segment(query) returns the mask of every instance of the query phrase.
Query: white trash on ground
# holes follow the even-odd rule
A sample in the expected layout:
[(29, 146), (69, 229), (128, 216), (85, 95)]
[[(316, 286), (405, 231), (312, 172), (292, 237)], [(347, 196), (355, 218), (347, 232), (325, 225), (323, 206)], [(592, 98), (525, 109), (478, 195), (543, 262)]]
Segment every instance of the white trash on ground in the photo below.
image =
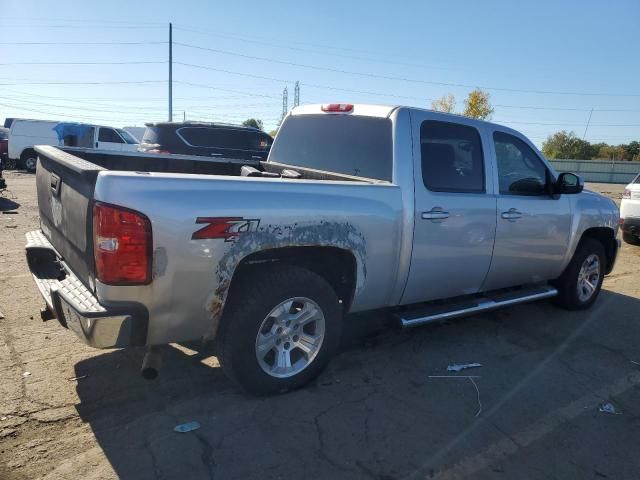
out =
[(482, 364), (478, 363), (471, 363), (467, 364), (458, 364), (450, 365), (447, 367), (447, 371), (458, 372), (462, 371), (463, 370), (471, 368), (482, 367)]
[(196, 421), (186, 423), (175, 426), (173, 431), (180, 433), (186, 433), (200, 428), (200, 423)]

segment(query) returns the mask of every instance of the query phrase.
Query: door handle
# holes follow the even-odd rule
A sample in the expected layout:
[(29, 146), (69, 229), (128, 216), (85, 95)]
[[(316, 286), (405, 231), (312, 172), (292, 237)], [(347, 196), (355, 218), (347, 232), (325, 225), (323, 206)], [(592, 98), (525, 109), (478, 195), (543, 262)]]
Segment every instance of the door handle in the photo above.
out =
[(426, 212), (422, 212), (421, 217), (422, 219), (431, 220), (443, 220), (449, 218), (450, 215), (449, 212), (444, 211), (440, 209), (435, 209), (435, 208), (431, 210)]
[(502, 212), (501, 217), (508, 220), (512, 221), (518, 219), (522, 217), (522, 213), (517, 210), (518, 209), (512, 208), (505, 212)]

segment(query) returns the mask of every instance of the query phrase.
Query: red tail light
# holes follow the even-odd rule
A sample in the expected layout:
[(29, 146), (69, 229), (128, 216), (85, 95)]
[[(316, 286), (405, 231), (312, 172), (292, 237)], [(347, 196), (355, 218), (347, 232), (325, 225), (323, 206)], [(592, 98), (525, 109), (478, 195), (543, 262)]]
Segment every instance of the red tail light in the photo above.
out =
[(348, 113), (353, 111), (354, 106), (351, 104), (327, 104), (321, 106), (322, 112), (341, 113)]
[(148, 284), (151, 280), (152, 248), (152, 233), (150, 221), (147, 217), (135, 211), (112, 205), (96, 203), (93, 210), (94, 253), (97, 279), (106, 284), (125, 285)]

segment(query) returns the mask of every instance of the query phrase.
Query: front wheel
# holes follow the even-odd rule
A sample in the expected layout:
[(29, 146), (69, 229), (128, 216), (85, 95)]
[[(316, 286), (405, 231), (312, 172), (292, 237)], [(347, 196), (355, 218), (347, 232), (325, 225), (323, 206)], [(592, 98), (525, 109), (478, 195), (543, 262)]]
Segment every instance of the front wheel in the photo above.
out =
[(579, 244), (571, 261), (560, 278), (555, 283), (559, 293), (554, 302), (559, 305), (570, 310), (586, 309), (594, 303), (601, 289), (604, 276), (606, 258), (602, 244), (596, 240), (589, 238), (585, 238)]
[(339, 344), (342, 310), (338, 298), (330, 284), (320, 276), (306, 269), (289, 265), (277, 265), (265, 270), (243, 274), (231, 292), (219, 334), (219, 360), (226, 374), (248, 392), (260, 395), (279, 393), (300, 387), (316, 377), (327, 364)]

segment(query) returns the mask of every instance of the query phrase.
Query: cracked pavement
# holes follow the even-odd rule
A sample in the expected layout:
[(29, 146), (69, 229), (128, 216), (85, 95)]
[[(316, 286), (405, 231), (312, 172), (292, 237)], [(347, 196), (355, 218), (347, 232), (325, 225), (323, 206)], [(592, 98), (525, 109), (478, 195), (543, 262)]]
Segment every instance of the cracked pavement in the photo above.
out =
[[(23, 254), (24, 232), (38, 227), (34, 176), (17, 172), (6, 172), (12, 200), (0, 199), (0, 209), (18, 208), (18, 215), (0, 215), (0, 309), (6, 317), (0, 320), (0, 478), (5, 479), (215, 479), (258, 478), (411, 479), (503, 478), (534, 479), (638, 478), (640, 474), (640, 364), (640, 305), (640, 248), (624, 244), (614, 273), (605, 280), (603, 294), (591, 311), (563, 312), (545, 301), (406, 331), (397, 330), (382, 313), (353, 316), (347, 320), (342, 350), (316, 382), (296, 392), (269, 398), (246, 397), (227, 381), (209, 350), (198, 345), (173, 345), (162, 348), (163, 366), (159, 379), (150, 383), (139, 376), (142, 350), (95, 350), (87, 347), (54, 321), (39, 321), (40, 298), (28, 272)], [(447, 375), (446, 366), (453, 363), (480, 362), (483, 367), (460, 373), (476, 375), (484, 412), (477, 418), (476, 390), (468, 380), (430, 379), (428, 375)], [(174, 425), (197, 420), (202, 428), (186, 434), (174, 433)], [(608, 415), (597, 411), (602, 402), (612, 402), (622, 415)], [(623, 186), (597, 185), (591, 186), (619, 198)]]

